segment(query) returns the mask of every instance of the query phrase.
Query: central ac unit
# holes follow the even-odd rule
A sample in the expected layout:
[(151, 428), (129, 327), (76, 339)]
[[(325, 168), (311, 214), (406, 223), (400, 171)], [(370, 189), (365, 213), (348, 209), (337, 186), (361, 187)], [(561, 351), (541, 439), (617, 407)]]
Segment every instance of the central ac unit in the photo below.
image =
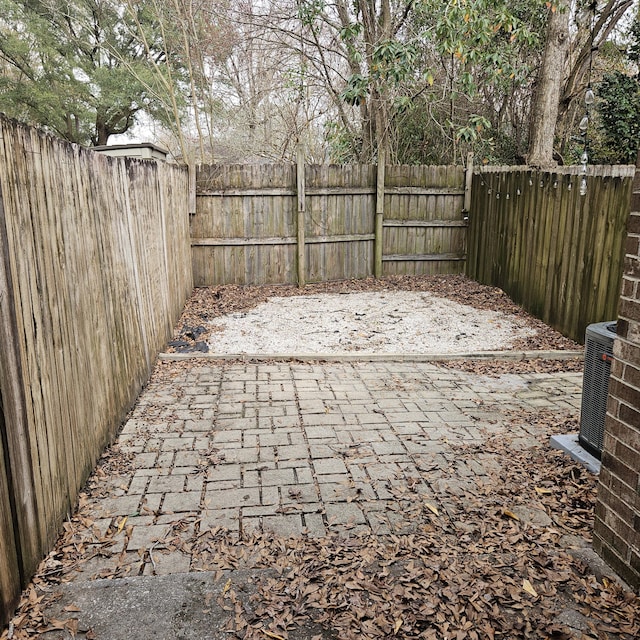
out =
[(602, 452), (611, 364), (613, 360), (613, 344), (616, 331), (616, 322), (603, 322), (590, 325), (586, 328), (584, 373), (580, 424), (579, 441), (581, 446), (600, 460)]

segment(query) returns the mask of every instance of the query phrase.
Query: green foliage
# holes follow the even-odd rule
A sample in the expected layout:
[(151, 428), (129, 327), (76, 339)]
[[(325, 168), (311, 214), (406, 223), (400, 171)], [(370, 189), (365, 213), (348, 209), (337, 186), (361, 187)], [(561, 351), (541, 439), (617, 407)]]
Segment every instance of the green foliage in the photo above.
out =
[(616, 71), (605, 76), (597, 88), (598, 101), (597, 106), (597, 131), (591, 146), (591, 162), (608, 164), (623, 163), (631, 163), (635, 161), (640, 143), (640, 84), (637, 78)]
[(341, 94), (342, 100), (348, 104), (354, 106), (360, 105), (365, 100), (369, 93), (370, 89), (370, 82), (368, 78), (358, 74), (353, 74), (347, 81), (346, 87)]
[[(0, 109), (9, 115), (49, 129), (67, 140), (85, 145), (105, 144), (111, 135), (125, 132), (133, 125), (137, 112), (144, 111), (160, 119), (166, 119), (160, 96), (159, 78), (148, 56), (162, 61), (166, 53), (150, 4), (143, 1), (135, 4), (135, 14), (126, 10), (122, 3), (114, 0), (72, 0), (62, 3), (49, 0), (0, 0)], [(151, 51), (146, 50), (138, 38), (140, 27), (144, 32)]]
[(322, 13), (325, 8), (325, 4), (324, 0), (297, 0), (298, 18), (304, 26), (312, 26), (314, 23)]
[[(372, 100), (386, 101), (387, 131), (392, 145), (391, 154), (397, 162), (458, 162), (471, 150), (493, 157), (494, 139), (509, 141), (499, 146), (509, 158), (519, 155), (512, 150), (522, 146), (522, 127), (518, 132), (506, 118), (528, 101), (536, 68), (542, 53), (548, 8), (544, 0), (424, 0), (409, 5), (404, 27), (385, 39), (369, 43), (363, 41), (362, 20), (355, 19), (339, 31), (339, 37), (351, 61), (352, 74), (346, 78), (340, 97), (347, 105), (366, 108), (360, 113), (371, 114), (378, 104)], [(343, 136), (329, 138), (334, 154), (343, 158), (346, 149), (359, 149), (358, 144), (344, 145)], [(406, 6), (391, 0), (391, 13), (397, 16)], [(354, 19), (362, 3), (354, 3)], [(340, 142), (339, 150), (333, 146), (338, 138)], [(509, 108), (509, 103), (517, 104), (517, 108)], [(363, 121), (362, 128), (372, 126)]]

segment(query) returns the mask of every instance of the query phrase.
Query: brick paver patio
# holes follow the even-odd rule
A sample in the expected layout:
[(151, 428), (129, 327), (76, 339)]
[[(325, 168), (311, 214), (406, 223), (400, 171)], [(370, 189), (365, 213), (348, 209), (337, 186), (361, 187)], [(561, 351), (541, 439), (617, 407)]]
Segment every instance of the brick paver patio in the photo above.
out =
[(187, 546), (169, 544), (173, 535), (187, 537), (218, 526), (241, 532), (268, 531), (284, 536), (306, 533), (319, 537), (332, 530), (356, 531), (367, 528), (380, 533), (409, 531), (412, 524), (397, 507), (396, 497), (407, 487), (436, 508), (447, 510), (447, 497), (481, 481), (496, 463), (491, 454), (480, 453), (467, 463), (457, 459), (456, 449), (463, 445), (479, 445), (492, 436), (508, 435), (511, 446), (522, 448), (544, 444), (529, 420), (516, 418), (548, 410), (561, 416), (578, 414), (581, 396), (581, 373), (503, 375), (498, 377), (471, 374), (426, 363), (375, 362), (316, 363), (214, 364), (204, 360), (178, 364), (162, 363), (166, 373), (148, 385), (116, 443), (130, 465), (106, 484), (101, 498), (90, 498), (90, 514), (100, 532), (118, 527), (122, 532), (113, 537), (114, 544), (80, 567), (85, 576), (101, 574), (116, 557), (140, 564), (144, 549), (163, 548), (163, 553), (148, 554), (144, 574), (181, 572), (199, 569)]

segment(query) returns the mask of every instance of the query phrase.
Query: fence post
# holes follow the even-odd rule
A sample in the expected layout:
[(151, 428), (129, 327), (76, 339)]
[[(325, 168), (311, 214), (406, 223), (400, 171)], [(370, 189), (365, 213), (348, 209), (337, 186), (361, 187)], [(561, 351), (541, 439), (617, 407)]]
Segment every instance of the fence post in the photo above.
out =
[(468, 217), (470, 209), (472, 192), (473, 170), (473, 163), (474, 155), (472, 151), (467, 154), (467, 160), (465, 174), (465, 187), (463, 211), (463, 216)]
[(374, 274), (375, 278), (381, 278), (383, 274), (383, 231), (384, 209), (385, 183), (385, 150), (384, 146), (380, 146), (378, 152), (377, 176), (376, 185), (376, 198), (374, 256)]
[(305, 165), (304, 148), (302, 144), (299, 144), (297, 150), (297, 217), (297, 269), (298, 285), (301, 289), (305, 286), (306, 280), (305, 237), (305, 209), (306, 205), (305, 188)]
[(188, 165), (189, 196), (188, 207), (188, 212), (190, 216), (195, 215), (196, 213), (196, 165), (191, 161)]

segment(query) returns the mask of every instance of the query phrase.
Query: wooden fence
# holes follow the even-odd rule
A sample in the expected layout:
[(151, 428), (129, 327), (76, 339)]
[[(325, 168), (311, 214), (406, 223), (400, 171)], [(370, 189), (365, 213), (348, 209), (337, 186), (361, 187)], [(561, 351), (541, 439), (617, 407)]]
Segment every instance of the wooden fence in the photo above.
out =
[(553, 171), (534, 171), (526, 167), (485, 168), (475, 172), (472, 180), (467, 271), (468, 275), (479, 282), (500, 287), (514, 300), (535, 316), (577, 341), (584, 342), (585, 327), (592, 323), (616, 319), (622, 272), (626, 222), (629, 214), (629, 205), (634, 167), (592, 167), (588, 169), (586, 195), (580, 193), (580, 167), (559, 168)]
[(465, 203), (465, 170), (461, 167), (304, 165), (299, 161), (297, 165), (216, 165), (199, 167), (197, 178), (196, 212), (191, 221), (194, 282), (196, 286), (227, 284), (299, 283), (367, 277), (371, 275), (457, 273), (464, 270), (466, 225), (463, 214)]
[(170, 335), (192, 287), (188, 221), (188, 175), (185, 169), (150, 162), (110, 158), (58, 141), (35, 130), (0, 118), (0, 617), (0, 625), (5, 622), (24, 584), (56, 539), (62, 521), (73, 508), (79, 491), (104, 447), (114, 435), (150, 373), (156, 355)]

